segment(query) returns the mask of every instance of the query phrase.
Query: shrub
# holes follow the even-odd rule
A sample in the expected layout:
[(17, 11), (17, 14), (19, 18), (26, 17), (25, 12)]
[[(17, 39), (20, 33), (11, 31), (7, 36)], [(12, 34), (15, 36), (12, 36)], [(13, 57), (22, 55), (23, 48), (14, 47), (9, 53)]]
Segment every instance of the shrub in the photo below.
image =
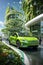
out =
[(9, 48), (1, 42), (0, 43), (0, 65), (23, 65), (21, 58), (18, 54), (17, 52), (16, 54), (16, 52)]

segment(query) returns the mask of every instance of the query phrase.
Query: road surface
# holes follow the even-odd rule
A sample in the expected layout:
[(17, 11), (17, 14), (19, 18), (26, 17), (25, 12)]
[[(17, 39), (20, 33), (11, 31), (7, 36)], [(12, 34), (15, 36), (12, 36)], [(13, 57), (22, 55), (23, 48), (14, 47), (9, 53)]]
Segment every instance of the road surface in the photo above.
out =
[(22, 49), (26, 54), (28, 57), (29, 58), (30, 56), (30, 61), (31, 65), (43, 65), (43, 39), (42, 42), (40, 46), (39, 46), (37, 50), (35, 49), (27, 48), (29, 49)]

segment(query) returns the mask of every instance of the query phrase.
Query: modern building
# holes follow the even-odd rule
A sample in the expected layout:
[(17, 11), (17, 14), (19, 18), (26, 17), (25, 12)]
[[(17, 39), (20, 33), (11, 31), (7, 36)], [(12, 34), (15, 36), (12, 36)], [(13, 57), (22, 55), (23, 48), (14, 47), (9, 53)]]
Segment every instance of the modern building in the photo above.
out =
[(43, 21), (41, 21), (41, 35), (43, 38)]
[[(34, 18), (32, 20), (29, 21), (25, 24), (26, 28), (31, 27), (32, 32), (35, 33), (34, 36), (36, 36), (36, 37), (41, 37), (43, 35), (43, 14), (40, 14), (40, 15)], [(37, 23), (42, 23), (40, 25), (39, 32), (37, 28), (38, 28), (38, 26), (36, 26)], [(33, 28), (32, 27), (33, 26)], [(36, 29), (35, 29), (36, 28)], [(34, 29), (34, 30), (33, 29)], [(37, 33), (37, 34), (36, 34)]]
[[(43, 13), (43, 1), (41, 0), (29, 0), (28, 3), (28, 13), (29, 11), (28, 22), (30, 20)], [(39, 37), (43, 31), (43, 23), (41, 22), (39, 22), (34, 25), (30, 26), (30, 31), (32, 32), (33, 36), (38, 36)]]

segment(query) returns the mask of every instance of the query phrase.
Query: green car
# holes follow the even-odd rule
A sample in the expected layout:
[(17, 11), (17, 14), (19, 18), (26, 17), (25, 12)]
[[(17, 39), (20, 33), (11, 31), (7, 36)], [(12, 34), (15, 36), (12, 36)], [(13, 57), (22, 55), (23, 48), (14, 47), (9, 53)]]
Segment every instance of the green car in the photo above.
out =
[(11, 45), (15, 45), (19, 48), (20, 47), (38, 47), (39, 43), (39, 40), (35, 37), (22, 37), (17, 34), (19, 33), (15, 33), (15, 35), (14, 36), (10, 36), (9, 39), (9, 41)]

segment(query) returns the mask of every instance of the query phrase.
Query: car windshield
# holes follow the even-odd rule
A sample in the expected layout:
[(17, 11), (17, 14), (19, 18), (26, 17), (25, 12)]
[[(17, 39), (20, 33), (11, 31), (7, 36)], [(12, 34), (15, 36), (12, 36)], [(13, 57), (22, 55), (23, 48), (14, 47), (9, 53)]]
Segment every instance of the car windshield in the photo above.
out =
[(33, 36), (28, 33), (19, 33), (18, 35), (22, 37), (31, 37)]
[(28, 33), (15, 33), (11, 36), (13, 36), (17, 37), (15, 36), (19, 37), (17, 36), (26, 37), (32, 37), (32, 34)]

